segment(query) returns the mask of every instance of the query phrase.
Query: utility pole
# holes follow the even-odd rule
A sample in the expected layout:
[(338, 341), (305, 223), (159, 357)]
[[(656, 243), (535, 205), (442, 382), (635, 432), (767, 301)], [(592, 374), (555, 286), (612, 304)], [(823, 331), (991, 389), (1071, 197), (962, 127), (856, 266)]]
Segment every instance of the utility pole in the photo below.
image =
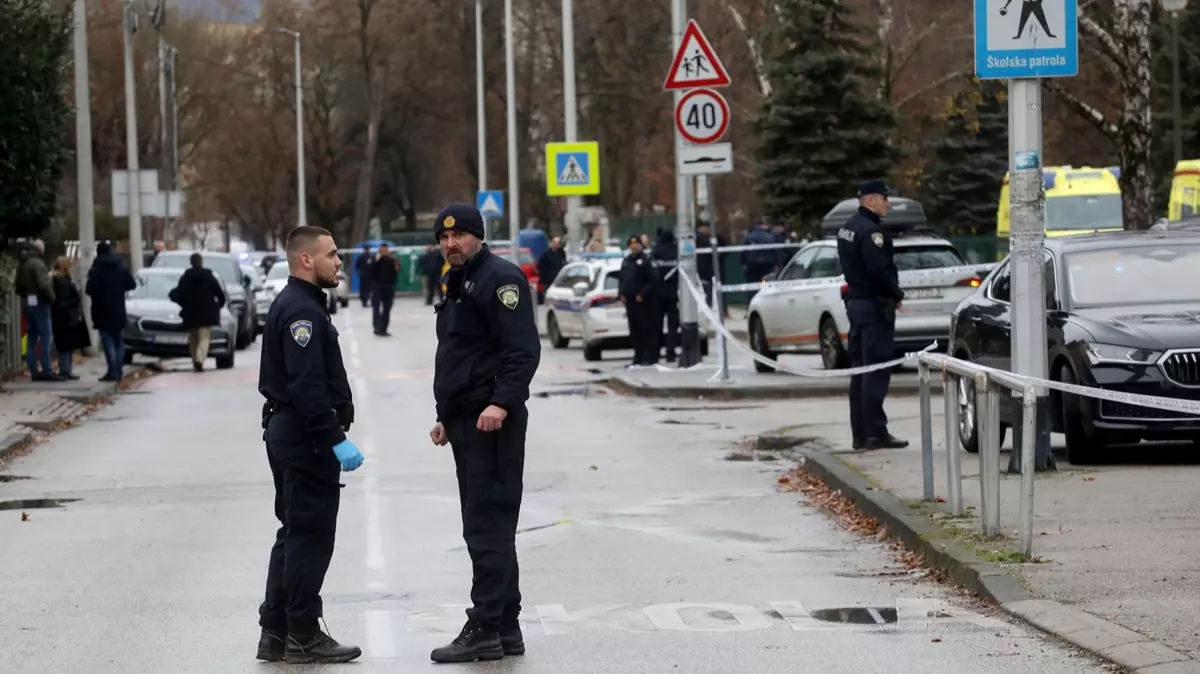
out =
[[(685, 141), (677, 127), (674, 132), (675, 136), (676, 208), (677, 213), (676, 236), (679, 248), (678, 273), (690, 279), (696, 280), (694, 223), (691, 216), (692, 180), (680, 171), (680, 157)], [(698, 324), (698, 311), (695, 299), (689, 291), (687, 284), (681, 279), (679, 283), (679, 300), (681, 332), (681, 348), (679, 363), (680, 368), (690, 367), (701, 362)], [(675, 53), (681, 49), (687, 22), (687, 0), (672, 0), (672, 42)], [(684, 92), (677, 90), (673, 93), (676, 110)]]
[(137, 28), (137, 15), (133, 0), (125, 0), (124, 15), (124, 60), (127, 158), (129, 211), (130, 268), (135, 273), (143, 267), (143, 241), (140, 198), (141, 194), (139, 176), (139, 147), (137, 125), (137, 104), (134, 67), (133, 36)]
[[(564, 115), (565, 123), (564, 140), (568, 143), (576, 143), (578, 133), (575, 58), (575, 43), (573, 27), (573, 0), (562, 0), (562, 31)], [(582, 249), (583, 243), (580, 237), (581, 224), (580, 219), (581, 197), (572, 196), (567, 198), (567, 208), (565, 216), (565, 222), (567, 234), (567, 253), (579, 253)]]
[[(486, 191), (487, 179), (486, 110), (484, 79), (483, 29), (482, 25), (483, 17), (483, 0), (475, 0), (475, 33), (476, 67), (477, 121), (477, 126), (478, 192)], [(490, 238), (490, 229), (487, 225), (489, 219), (485, 217), (485, 239)]]
[(513, 0), (505, 0), (504, 12), (505, 30), (507, 130), (508, 160), (509, 204), (505, 207), (509, 208), (510, 256), (513, 263), (519, 265), (520, 246), (518, 241), (520, 216), (519, 206), (520, 190), (520, 181), (518, 171), (518, 150), (516, 120), (515, 66), (513, 32)]
[[(92, 143), (87, 26), (86, 0), (74, 0), (73, 17), (74, 25), (73, 42), (74, 58), (77, 183), (77, 213), (79, 244), (76, 279), (83, 281), (91, 267), (95, 251), (95, 234)], [(91, 298), (86, 293), (82, 293), (83, 315), (90, 315)], [(94, 345), (98, 343), (97, 335), (89, 324), (90, 337), (89, 344)], [(94, 355), (94, 346), (88, 346), (88, 355)]]
[(296, 31), (284, 28), (277, 28), (277, 32), (292, 36), (294, 40), (294, 67), (296, 110), (296, 133), (298, 222), (299, 226), (307, 226), (306, 189), (306, 171), (305, 148), (303, 126), (303, 95), (301, 53), (301, 34)]

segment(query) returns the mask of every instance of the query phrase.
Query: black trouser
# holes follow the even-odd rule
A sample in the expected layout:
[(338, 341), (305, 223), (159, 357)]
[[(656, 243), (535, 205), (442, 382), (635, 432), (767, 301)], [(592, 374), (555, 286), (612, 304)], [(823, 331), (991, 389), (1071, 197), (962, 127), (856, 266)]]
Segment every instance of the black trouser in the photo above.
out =
[(390, 322), (390, 313), (394, 299), (394, 289), (389, 288), (382, 286), (376, 285), (371, 288), (371, 297), (373, 312), (373, 325), (376, 334), (386, 333)]
[[(847, 312), (850, 323), (849, 344), (849, 355), (851, 368), (889, 361), (894, 357), (894, 343), (895, 329), (894, 322), (887, 321), (879, 304), (873, 300), (849, 300), (847, 304)], [(850, 386), (850, 414), (853, 439), (863, 441), (872, 438), (882, 439), (888, 437), (887, 418), (884, 408), (884, 403), (890, 384), (891, 368), (885, 368), (866, 374), (852, 376)]]
[(363, 308), (371, 305), (371, 287), (372, 283), (368, 280), (363, 270), (359, 270), (360, 297)]
[[(680, 317), (677, 297), (667, 298), (657, 298), (656, 314), (653, 328), (656, 334), (655, 353), (656, 357), (662, 347), (666, 346), (666, 361), (675, 361), (680, 339)], [(665, 335), (663, 329), (663, 322), (665, 318), (667, 328)]]
[(443, 297), (441, 286), (441, 275), (436, 276), (427, 276), (426, 280), (425, 295), (425, 305), (433, 305), (435, 293), (439, 302)]
[(775, 266), (773, 263), (763, 263), (753, 263), (745, 265), (745, 272), (746, 282), (751, 283), (757, 283), (761, 281), (763, 277), (774, 270)]
[(523, 406), (510, 411), (498, 431), (484, 432), (476, 429), (478, 414), (464, 414), (443, 422), (455, 460), (464, 538), (472, 564), (473, 573), (471, 593), (472, 607), (466, 611), (468, 618), (494, 628), (503, 623), (515, 623), (521, 611), (521, 599), (515, 538), (523, 492), (523, 473), (528, 413)]
[[(712, 277), (706, 280), (702, 280), (702, 284), (705, 294), (706, 302), (706, 306), (711, 309), (714, 289)], [(725, 293), (721, 293), (720, 302), (720, 316), (723, 318), (728, 315), (728, 295)]]
[(320, 592), (334, 551), (337, 518), (340, 499), (340, 466), (331, 448), (316, 448), (303, 438), (302, 421), (293, 413), (277, 413), (271, 418), (265, 435), (268, 459), (275, 486), (275, 514), (281, 525), (270, 553), (264, 600), (260, 606), (260, 627), (297, 634), (312, 634), (316, 632), (323, 608)]
[(633, 365), (651, 365), (656, 363), (658, 359), (658, 339), (654, 330), (657, 325), (653, 300), (638, 302), (632, 298), (627, 298), (625, 304), (626, 313), (629, 326), (629, 336), (634, 352)]

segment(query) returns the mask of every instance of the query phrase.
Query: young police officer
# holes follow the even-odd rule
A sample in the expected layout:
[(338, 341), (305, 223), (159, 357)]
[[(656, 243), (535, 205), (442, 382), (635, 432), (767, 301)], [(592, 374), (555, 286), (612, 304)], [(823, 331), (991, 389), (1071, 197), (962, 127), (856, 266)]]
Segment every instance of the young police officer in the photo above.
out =
[(305, 663), (349, 662), (362, 654), (358, 647), (341, 645), (317, 627), (322, 613), (321, 587), (333, 553), (340, 492), (339, 470), (353, 471), (363, 463), (363, 456), (345, 434), (354, 418), (351, 391), (337, 339), (338, 335), (327, 312), (325, 289), (337, 287), (341, 263), (335, 243), (328, 230), (303, 225), (292, 230), (285, 244), (290, 277), (269, 310), (263, 335), (259, 389), (267, 400), (263, 409), (264, 438), (275, 487), (275, 513), (281, 524), (270, 556), (264, 600), (259, 609), (262, 632), (257, 653), (260, 660)]
[[(861, 184), (858, 195), (860, 203), (858, 211), (838, 232), (838, 254), (848, 288), (845, 300), (850, 323), (849, 354), (852, 368), (891, 360), (894, 356), (894, 344), (896, 311), (904, 296), (898, 282), (898, 271), (894, 263), (892, 241), (879, 226), (888, 209), (888, 189), (882, 180), (868, 180)], [(890, 367), (867, 374), (852, 376), (849, 396), (853, 445), (855, 449), (903, 448), (909, 444), (889, 434), (883, 405), (890, 383)]]
[(456, 467), (465, 541), (473, 565), (472, 604), (463, 631), (448, 645), (431, 651), (434, 662), (464, 662), (501, 659), (505, 655), (523, 655), (525, 648), (517, 619), (521, 609), (515, 537), (522, 497), (529, 386), (540, 361), (541, 347), (529, 282), (519, 267), (508, 260), (491, 254), (483, 240), (484, 227), (481, 215), (472, 205), (454, 204), (442, 209), (434, 224), (435, 237), (450, 268), (446, 276), (446, 297), (436, 305), (438, 345), (435, 358), (434, 391), (438, 421), (429, 434), (435, 445), (451, 444)]
[(635, 352), (631, 367), (654, 365), (657, 361), (661, 328), (655, 308), (657, 275), (639, 237), (631, 236), (627, 244), (629, 253), (625, 257), (619, 272), (619, 295), (626, 311), (630, 338)]

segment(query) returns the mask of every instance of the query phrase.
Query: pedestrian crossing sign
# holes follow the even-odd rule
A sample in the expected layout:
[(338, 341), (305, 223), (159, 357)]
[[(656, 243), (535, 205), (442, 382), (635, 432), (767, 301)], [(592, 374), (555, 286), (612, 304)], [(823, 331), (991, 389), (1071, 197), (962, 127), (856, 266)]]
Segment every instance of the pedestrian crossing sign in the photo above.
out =
[(598, 142), (580, 142), (576, 143), (547, 143), (546, 161), (547, 196), (573, 196), (596, 195), (600, 194), (600, 169)]

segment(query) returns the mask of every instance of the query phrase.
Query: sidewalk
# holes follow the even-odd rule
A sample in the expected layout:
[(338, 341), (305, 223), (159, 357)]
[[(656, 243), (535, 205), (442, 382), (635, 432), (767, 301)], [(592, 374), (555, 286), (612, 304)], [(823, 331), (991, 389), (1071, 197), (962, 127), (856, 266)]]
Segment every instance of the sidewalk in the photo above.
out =
[[(1024, 562), (1016, 552), (1020, 475), (1001, 475), (1001, 540), (986, 540), (979, 532), (979, 464), (977, 456), (961, 452), (965, 517), (950, 518), (943, 503), (923, 504), (918, 399), (889, 399), (890, 431), (913, 442), (907, 450), (851, 453), (846, 422), (828, 423), (828, 419), (845, 418), (839, 407), (845, 402), (814, 401), (798, 408), (790, 427), (765, 434), (763, 440), (778, 446), (783, 435), (807, 442), (806, 465), (810, 471), (855, 500), (861, 510), (876, 518), (934, 565), (946, 569), (956, 581), (996, 600), (1004, 609), (1056, 635), (1138, 672), (1158, 674), (1200, 672), (1200, 631), (1195, 609), (1200, 603), (1200, 524), (1196, 515), (1200, 510), (1200, 459), (1192, 445), (1144, 444), (1117, 450), (1106, 465), (1080, 469), (1057, 457), (1059, 472), (1038, 475), (1035, 490), (1033, 562)], [(937, 394), (932, 401), (936, 496), (942, 501), (947, 497), (942, 399)], [(1006, 469), (1011, 440), (1004, 445), (1001, 467)]]
[[(27, 372), (11, 380), (0, 383), (0, 460), (4, 459), (8, 454), (33, 440), (35, 432), (51, 432), (86, 415), (93, 406), (114, 394), (118, 389), (118, 383), (98, 381), (106, 370), (104, 357), (96, 356), (75, 363), (73, 373), (79, 376), (79, 380), (56, 382), (37, 382), (29, 379)], [(137, 363), (126, 367), (125, 379), (119, 385), (123, 387), (155, 370), (157, 364)]]

